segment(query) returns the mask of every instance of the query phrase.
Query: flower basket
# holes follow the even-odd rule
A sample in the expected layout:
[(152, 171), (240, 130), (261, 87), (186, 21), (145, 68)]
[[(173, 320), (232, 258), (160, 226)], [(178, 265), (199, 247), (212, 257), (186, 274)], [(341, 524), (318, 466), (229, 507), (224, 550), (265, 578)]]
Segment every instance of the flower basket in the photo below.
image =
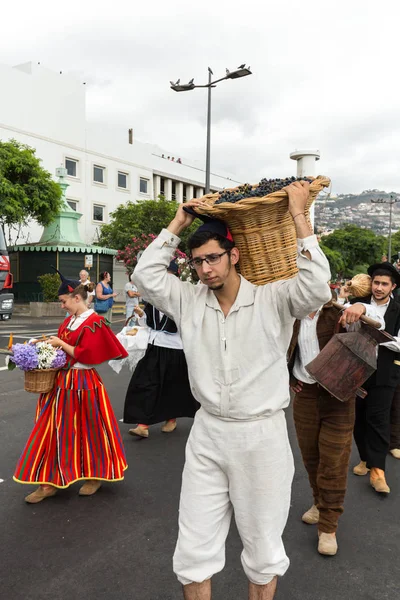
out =
[(35, 340), (30, 343), (11, 345), (11, 355), (8, 361), (8, 369), (12, 370), (17, 367), (25, 372), (25, 391), (35, 393), (47, 393), (53, 388), (57, 372), (66, 364), (67, 360), (65, 352), (60, 348), (54, 348), (44, 340), (42, 341)]
[(57, 373), (59, 369), (36, 369), (28, 371), (25, 371), (25, 380), (24, 387), (25, 391), (35, 393), (46, 393), (50, 391), (53, 387), (55, 382), (55, 378)]
[[(239, 270), (244, 277), (254, 284), (261, 285), (278, 280), (291, 278), (297, 274), (297, 253), (296, 232), (293, 219), (288, 210), (288, 196), (286, 191), (282, 189), (262, 197), (253, 197), (245, 198), (234, 203), (225, 202), (215, 205), (219, 197), (219, 193), (205, 195), (201, 200), (208, 204), (208, 208), (195, 210), (199, 213), (223, 220), (227, 223), (232, 233), (236, 245), (240, 251)], [(310, 207), (321, 190), (330, 185), (330, 179), (324, 176), (319, 176), (310, 183), (309, 198), (306, 207), (306, 217), (310, 225), (309, 214)]]

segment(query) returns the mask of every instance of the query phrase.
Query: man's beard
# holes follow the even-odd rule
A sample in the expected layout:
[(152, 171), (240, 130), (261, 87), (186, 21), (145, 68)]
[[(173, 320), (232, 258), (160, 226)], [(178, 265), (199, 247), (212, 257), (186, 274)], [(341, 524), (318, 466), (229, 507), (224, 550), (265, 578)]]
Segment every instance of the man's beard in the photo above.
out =
[(210, 290), (214, 291), (218, 291), (222, 289), (224, 287), (224, 283), (219, 284), (214, 286), (208, 286)]
[(385, 302), (390, 298), (391, 294), (391, 292), (389, 292), (389, 293), (383, 296), (379, 297), (380, 296), (376, 297), (374, 295), (375, 300), (383, 303), (384, 302)]

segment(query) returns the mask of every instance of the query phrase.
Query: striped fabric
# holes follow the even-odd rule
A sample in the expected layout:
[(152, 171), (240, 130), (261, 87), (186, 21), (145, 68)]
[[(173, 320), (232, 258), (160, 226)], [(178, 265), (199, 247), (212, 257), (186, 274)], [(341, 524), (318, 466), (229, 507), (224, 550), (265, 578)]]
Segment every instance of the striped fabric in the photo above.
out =
[(15, 481), (26, 484), (30, 483), (49, 484), (59, 488), (65, 488), (78, 480), (91, 479), (114, 481), (122, 480), (124, 471), (127, 467), (124, 449), (119, 429), (106, 389), (95, 369), (71, 369), (59, 371), (54, 388), (49, 393), (40, 395), (37, 405), (35, 425), (17, 465), (14, 477)]

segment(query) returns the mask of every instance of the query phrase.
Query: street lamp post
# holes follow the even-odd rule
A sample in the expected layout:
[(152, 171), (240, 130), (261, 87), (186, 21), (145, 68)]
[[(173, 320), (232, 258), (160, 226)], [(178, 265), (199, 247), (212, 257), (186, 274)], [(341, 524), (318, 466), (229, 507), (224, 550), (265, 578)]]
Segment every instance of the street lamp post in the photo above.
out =
[(180, 78), (175, 83), (170, 80), (171, 88), (172, 90), (177, 92), (190, 91), (196, 88), (208, 88), (207, 128), (206, 155), (206, 166), (205, 189), (206, 194), (210, 193), (210, 170), (211, 148), (211, 91), (213, 87), (216, 87), (216, 84), (224, 80), (231, 79), (237, 79), (246, 76), (251, 75), (250, 67), (246, 67), (244, 63), (234, 71), (229, 71), (227, 68), (225, 77), (212, 81), (213, 72), (209, 66), (208, 69), (208, 83), (205, 85), (194, 85), (194, 79), (192, 79), (186, 84), (180, 84)]
[(371, 199), (371, 203), (376, 203), (389, 204), (390, 207), (389, 212), (389, 226), (388, 247), (388, 259), (390, 263), (391, 261), (392, 236), (392, 208), (395, 203), (400, 201), (400, 198), (396, 197), (391, 194), (389, 200), (383, 199), (385, 198)]

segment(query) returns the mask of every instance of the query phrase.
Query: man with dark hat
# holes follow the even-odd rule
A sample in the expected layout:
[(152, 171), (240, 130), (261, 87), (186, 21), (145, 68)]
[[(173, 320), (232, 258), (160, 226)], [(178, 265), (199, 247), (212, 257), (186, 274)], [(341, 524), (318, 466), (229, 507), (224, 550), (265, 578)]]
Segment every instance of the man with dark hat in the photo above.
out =
[(296, 182), (287, 187), (289, 212), (292, 216), (298, 237), (298, 275), (292, 279), (259, 286), (253, 285), (236, 271), (240, 253), (225, 222), (208, 220), (189, 239), (191, 263), (203, 285), (196, 286), (167, 275), (167, 267), (180, 240), (179, 234), (193, 222), (194, 216), (185, 212), (185, 208), (204, 207), (200, 199), (179, 206), (175, 218), (145, 250), (135, 271), (135, 280), (142, 295), (175, 321), (182, 337), (193, 395), (201, 404), (187, 443), (179, 513), (179, 535), (173, 563), (186, 600), (211, 600), (211, 577), (223, 569), (225, 561), (225, 544), (233, 511), (243, 545), (242, 564), (249, 582), (249, 599), (254, 600), (270, 600), (274, 598), (278, 575), (283, 575), (290, 564), (281, 539), (289, 511), (291, 486), (294, 470), (283, 408), (289, 404), (289, 380), (286, 357), (295, 318), (302, 318), (328, 301), (331, 295), (327, 282), (330, 278), (329, 265), (309, 227), (304, 213), (309, 193), (308, 182)]
[(400, 275), (390, 262), (384, 262), (369, 266), (368, 273), (372, 279), (371, 283), (372, 289), (371, 295), (365, 298), (353, 298), (350, 303), (361, 302), (375, 306), (378, 315), (384, 318), (385, 324), (385, 331), (397, 338), (393, 341), (380, 344), (378, 352), (378, 366), (374, 374), (362, 385), (368, 395), (364, 398), (356, 397), (356, 417), (354, 431), (354, 436), (360, 456), (360, 462), (353, 470), (354, 474), (361, 476), (370, 472), (370, 482), (373, 488), (379, 493), (388, 494), (390, 490), (385, 477), (385, 463), (390, 444), (390, 416), (392, 403), (396, 387), (400, 382), (400, 304), (394, 300), (393, 293), (396, 287), (400, 286)]

